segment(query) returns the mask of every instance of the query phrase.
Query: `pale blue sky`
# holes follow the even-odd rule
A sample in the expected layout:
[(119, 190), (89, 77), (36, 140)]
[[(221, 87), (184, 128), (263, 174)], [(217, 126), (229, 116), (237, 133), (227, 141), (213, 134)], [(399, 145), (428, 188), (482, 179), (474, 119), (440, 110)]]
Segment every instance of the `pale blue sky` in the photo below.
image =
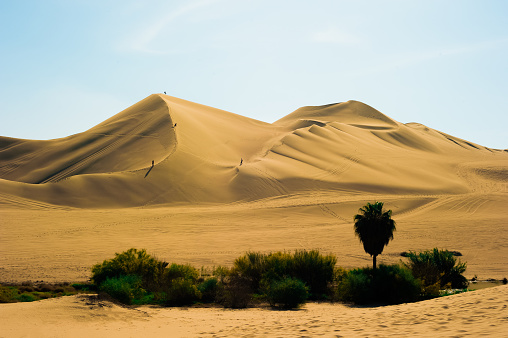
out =
[(170, 95), (271, 123), (304, 105), (321, 105), (355, 99), (370, 105), (399, 122), (417, 122), (485, 146), (501, 149), (508, 148), (508, 1), (427, 0), (285, 1), (246, 0), (132, 1), (58, 0), (34, 1), (0, 0), (0, 136), (39, 139), (57, 138), (84, 131), (153, 93), (166, 92)]

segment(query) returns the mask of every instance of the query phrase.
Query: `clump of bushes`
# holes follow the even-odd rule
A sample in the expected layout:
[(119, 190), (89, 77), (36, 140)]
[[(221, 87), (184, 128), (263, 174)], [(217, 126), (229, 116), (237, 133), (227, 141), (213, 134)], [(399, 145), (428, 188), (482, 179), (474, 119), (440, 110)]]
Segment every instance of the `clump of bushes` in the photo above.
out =
[(447, 250), (441, 250), (434, 248), (433, 250), (429, 250), (417, 253), (410, 251), (404, 255), (410, 260), (405, 265), (412, 273), (415, 277), (421, 280), (423, 289), (422, 293), (426, 297), (435, 297), (439, 295), (441, 289), (449, 288), (456, 289), (465, 289), (468, 285), (468, 281), (463, 275), (466, 269), (466, 264), (456, 260), (455, 253)]
[(116, 253), (114, 258), (103, 262), (92, 267), (92, 282), (99, 287), (109, 278), (118, 278), (128, 276), (137, 276), (140, 280), (141, 285), (145, 288), (150, 289), (156, 289), (162, 282), (165, 269), (169, 263), (158, 260), (147, 253), (146, 250), (139, 250), (132, 248), (122, 253)]
[(140, 301), (146, 293), (141, 284), (141, 278), (136, 275), (122, 275), (124, 276), (110, 277), (112, 278), (107, 277), (106, 280), (101, 283), (98, 289), (108, 294), (112, 297), (125, 304), (141, 303)]
[(262, 293), (262, 289), (275, 281), (279, 281), (289, 277), (295, 279), (302, 281), (308, 288), (309, 298), (314, 299), (323, 299), (330, 295), (330, 285), (333, 283), (335, 267), (337, 260), (335, 256), (331, 255), (322, 255), (316, 250), (309, 251), (303, 250), (298, 250), (293, 254), (282, 252), (263, 254), (254, 252), (250, 252), (235, 260), (232, 272), (247, 278), (250, 282), (252, 289)]
[(236, 273), (229, 269), (224, 269), (222, 272), (221, 281), (217, 288), (216, 295), (216, 302), (226, 307), (231, 308), (244, 308), (250, 305), (254, 298), (254, 291), (252, 287), (252, 281), (247, 277)]
[(409, 270), (399, 265), (380, 265), (377, 269), (367, 268), (355, 269), (345, 272), (340, 278), (337, 288), (337, 298), (342, 301), (351, 302), (357, 304), (379, 303), (388, 304), (397, 304), (407, 302), (413, 302), (419, 299), (421, 291), (421, 283), (413, 276)]
[(276, 280), (266, 287), (265, 294), (267, 299), (271, 306), (284, 308), (285, 309), (289, 309), (296, 308), (305, 303), (308, 297), (308, 288), (305, 283), (300, 280), (289, 277), (280, 280)]
[(450, 251), (436, 249), (419, 253), (410, 252), (406, 254), (409, 262), (397, 265), (380, 265), (377, 269), (367, 268), (347, 270), (336, 267), (337, 258), (332, 255), (321, 255), (318, 250), (268, 253), (249, 252), (236, 259), (231, 268), (219, 267), (210, 273), (200, 271), (189, 265), (169, 264), (152, 257), (143, 250), (130, 249), (92, 267), (92, 281), (97, 289), (110, 295), (125, 304), (157, 304), (173, 306), (181, 306), (198, 302), (217, 303), (229, 308), (244, 308), (256, 302), (264, 302), (279, 308), (296, 308), (309, 299), (319, 300), (326, 299), (333, 299), (360, 304), (374, 303), (395, 304), (414, 301), (439, 295), (442, 287), (462, 288), (467, 286), (467, 281), (462, 274), (467, 264), (458, 262)]
[(274, 306), (286, 308), (296, 307), (303, 303), (309, 296), (315, 299), (322, 299), (331, 293), (329, 287), (333, 281), (336, 261), (335, 255), (322, 255), (317, 251), (297, 251), (293, 254), (282, 252), (266, 254), (250, 252), (238, 258), (232, 268), (219, 267), (206, 279), (193, 267), (188, 265), (170, 264), (160, 261), (145, 252), (134, 248), (115, 255), (113, 259), (107, 260), (92, 267), (92, 281), (97, 288), (126, 304), (154, 303), (179, 306), (199, 302), (216, 302), (228, 307), (237, 308), (247, 307), (254, 300), (265, 300)]
[(267, 301), (273, 306), (284, 308), (294, 308), (304, 303), (307, 298), (316, 299), (323, 299), (332, 294), (331, 289), (335, 273), (336, 257), (332, 255), (322, 255), (316, 250), (309, 251), (298, 250), (292, 254), (288, 252), (278, 252), (266, 254), (255, 252), (249, 252), (235, 260), (232, 269), (223, 268), (217, 273), (220, 281), (217, 296), (218, 302), (228, 307), (239, 308), (248, 306), (254, 300)]
[(92, 267), (92, 281), (99, 290), (107, 293), (114, 298), (125, 304), (141, 304), (154, 303), (179, 306), (193, 303), (201, 299), (201, 293), (198, 288), (199, 271), (190, 265), (170, 264), (159, 260), (151, 256), (144, 250), (138, 250), (133, 248), (121, 253), (117, 253), (113, 259), (107, 260)]

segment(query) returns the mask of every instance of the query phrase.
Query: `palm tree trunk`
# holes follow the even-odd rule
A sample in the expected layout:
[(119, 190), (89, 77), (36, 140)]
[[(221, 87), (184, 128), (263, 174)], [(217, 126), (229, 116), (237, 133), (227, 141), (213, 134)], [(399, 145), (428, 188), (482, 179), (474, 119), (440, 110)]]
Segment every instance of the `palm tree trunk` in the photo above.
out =
[(373, 255), (373, 270), (376, 270), (376, 259), (377, 255)]

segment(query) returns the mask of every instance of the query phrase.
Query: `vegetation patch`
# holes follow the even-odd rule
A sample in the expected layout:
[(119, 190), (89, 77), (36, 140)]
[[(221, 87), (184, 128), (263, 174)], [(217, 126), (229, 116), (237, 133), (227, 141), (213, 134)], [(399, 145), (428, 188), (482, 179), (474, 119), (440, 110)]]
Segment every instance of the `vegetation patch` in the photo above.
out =
[(298, 279), (295, 279), (288, 277), (281, 280), (275, 280), (265, 290), (266, 297), (271, 306), (287, 309), (291, 309), (296, 308), (305, 303), (308, 297), (308, 288), (305, 283)]
[(87, 293), (95, 291), (93, 285), (89, 284), (79, 284), (61, 283), (53, 284), (40, 282), (36, 283), (30, 282), (25, 282), (21, 284), (0, 284), (0, 303), (31, 302), (51, 298), (72, 295), (80, 293)]
[(369, 268), (355, 269), (346, 272), (341, 278), (337, 287), (337, 297), (340, 301), (351, 302), (355, 304), (370, 304), (374, 303), (389, 304), (397, 304), (418, 301), (421, 294), (421, 282), (412, 275), (411, 271), (400, 265), (381, 265), (376, 269)]
[(448, 289), (466, 289), (469, 283), (463, 275), (466, 269), (466, 264), (456, 260), (454, 252), (446, 250), (440, 250), (436, 248), (418, 253), (410, 251), (407, 255), (408, 261), (405, 265), (412, 272), (413, 276), (422, 281), (423, 296), (427, 298), (436, 297), (443, 293), (439, 290)]

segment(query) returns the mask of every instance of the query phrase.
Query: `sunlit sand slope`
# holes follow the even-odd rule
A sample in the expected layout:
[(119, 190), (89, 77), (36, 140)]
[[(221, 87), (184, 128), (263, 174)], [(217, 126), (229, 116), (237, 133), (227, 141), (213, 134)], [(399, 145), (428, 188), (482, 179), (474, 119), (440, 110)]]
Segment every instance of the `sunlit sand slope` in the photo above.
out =
[(37, 202), (78, 207), (118, 207), (143, 206), (173, 203), (220, 203), (250, 200), (318, 190), (332, 190), (339, 193), (428, 194), (458, 194), (476, 191), (505, 191), (508, 174), (508, 153), (471, 143), (415, 123), (401, 124), (367, 105), (354, 101), (317, 107), (304, 107), (271, 124), (165, 95), (154, 94), (85, 132), (60, 139), (41, 141), (0, 138), (0, 185), (3, 203), (32, 203)]

